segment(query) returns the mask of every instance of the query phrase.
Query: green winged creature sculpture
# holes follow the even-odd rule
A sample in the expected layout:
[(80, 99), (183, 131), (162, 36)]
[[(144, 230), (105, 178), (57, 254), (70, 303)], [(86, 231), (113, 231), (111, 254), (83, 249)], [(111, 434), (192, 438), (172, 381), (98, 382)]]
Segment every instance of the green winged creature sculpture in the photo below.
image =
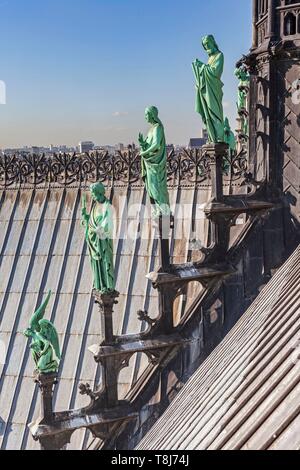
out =
[(43, 303), (33, 315), (30, 320), (30, 327), (23, 332), (25, 336), (32, 339), (30, 347), (37, 370), (41, 373), (54, 373), (58, 371), (61, 356), (60, 351), (57, 331), (51, 322), (43, 318), (51, 295), (51, 291), (49, 291), (47, 296)]

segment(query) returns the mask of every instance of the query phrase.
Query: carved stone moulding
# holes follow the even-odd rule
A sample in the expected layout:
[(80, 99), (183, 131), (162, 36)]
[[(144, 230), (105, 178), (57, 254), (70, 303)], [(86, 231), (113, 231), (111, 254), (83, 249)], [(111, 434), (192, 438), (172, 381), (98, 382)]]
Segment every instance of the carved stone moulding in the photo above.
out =
[(40, 442), (42, 449), (49, 450), (63, 449), (70, 441), (72, 434), (77, 430), (83, 428), (89, 429), (95, 437), (102, 437), (106, 435), (108, 426), (112, 426), (118, 422), (126, 422), (136, 419), (138, 415), (129, 404), (121, 403), (120, 406), (113, 409), (100, 411), (102, 412), (88, 414), (85, 409), (75, 410), (71, 410), (66, 412), (56, 413), (52, 422), (46, 424), (42, 423), (38, 420), (28, 425), (34, 439)]

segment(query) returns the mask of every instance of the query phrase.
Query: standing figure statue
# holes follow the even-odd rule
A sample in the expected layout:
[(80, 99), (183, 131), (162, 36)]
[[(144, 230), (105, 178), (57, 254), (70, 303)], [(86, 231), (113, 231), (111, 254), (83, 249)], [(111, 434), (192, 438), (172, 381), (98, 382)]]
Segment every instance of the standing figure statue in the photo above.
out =
[(111, 204), (105, 195), (105, 188), (100, 181), (90, 186), (92, 201), (92, 206), (89, 215), (86, 209), (86, 198), (83, 196), (82, 209), (82, 222), (85, 228), (85, 233), (91, 264), (93, 275), (93, 285), (95, 289), (104, 294), (115, 291), (115, 282), (113, 256), (112, 225), (112, 215)]
[(238, 112), (239, 112), (245, 109), (246, 107), (248, 93), (249, 89), (250, 77), (249, 73), (243, 68), (242, 67), (235, 69), (235, 75), (238, 79), (239, 80), (238, 93), (238, 100), (237, 104)]
[(235, 70), (235, 76), (239, 79), (238, 91), (238, 95), (237, 108), (239, 116), (241, 131), (244, 137), (248, 137), (249, 129), (248, 117), (247, 104), (247, 99), (249, 91), (250, 83), (250, 75), (244, 67), (240, 67)]
[(23, 332), (25, 336), (32, 339), (30, 347), (37, 370), (41, 373), (54, 373), (58, 371), (61, 356), (60, 351), (57, 331), (51, 322), (43, 318), (51, 295), (51, 291), (49, 291), (48, 295), (43, 303), (33, 315), (30, 321), (30, 327)]
[(196, 58), (192, 65), (196, 81), (196, 104), (195, 108), (197, 113), (201, 115), (204, 125), (208, 133), (209, 142), (213, 143), (224, 142), (224, 125), (223, 106), (222, 102), (223, 98), (223, 83), (221, 79), (223, 73), (224, 63), (224, 55), (219, 49), (217, 44), (212, 34), (202, 38), (202, 44), (209, 57), (207, 65)]
[(153, 211), (153, 215), (157, 217), (161, 215), (170, 215), (169, 196), (167, 186), (167, 158), (165, 134), (163, 125), (158, 116), (158, 109), (153, 106), (145, 108), (145, 120), (152, 125), (146, 138), (140, 133), (139, 136), (139, 142), (141, 149), (142, 177), (145, 183), (146, 189), (150, 198), (151, 204), (156, 207)]
[(236, 140), (234, 134), (231, 129), (228, 117), (226, 117), (224, 121), (224, 142), (228, 144), (231, 154), (235, 152), (236, 150)]

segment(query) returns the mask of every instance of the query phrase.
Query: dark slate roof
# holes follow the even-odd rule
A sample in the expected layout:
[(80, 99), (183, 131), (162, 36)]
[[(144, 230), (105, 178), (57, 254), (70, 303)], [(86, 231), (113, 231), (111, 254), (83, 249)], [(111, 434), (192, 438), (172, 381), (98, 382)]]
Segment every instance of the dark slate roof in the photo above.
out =
[(179, 449), (189, 450), (218, 449), (227, 450), (240, 449), (257, 450), (270, 449), (275, 450), (300, 449), (300, 245), (287, 262), (283, 265), (229, 334), (200, 367), (183, 388), (164, 414), (140, 443), (138, 449), (174, 450)]
[(207, 140), (204, 138), (191, 138), (189, 144), (189, 148), (200, 148), (204, 145), (206, 144)]
[[(0, 193), (0, 344), (6, 344), (6, 365), (0, 365), (0, 448), (5, 449), (38, 448), (28, 432), (27, 424), (37, 417), (39, 406), (37, 389), (33, 382), (34, 363), (29, 355), (28, 342), (21, 332), (27, 327), (30, 316), (49, 288), (53, 292), (46, 316), (53, 320), (59, 334), (62, 351), (62, 359), (59, 384), (55, 398), (56, 411), (88, 405), (89, 399), (78, 394), (78, 383), (84, 381), (93, 385), (99, 382), (100, 376), (88, 347), (100, 341), (99, 316), (91, 298), (92, 277), (80, 222), (81, 205), (79, 188), (59, 189), (11, 190)], [(157, 260), (157, 242), (151, 233), (147, 232), (146, 220), (140, 204), (147, 200), (145, 190), (141, 188), (120, 187), (113, 190), (113, 204), (117, 211), (117, 239), (120, 232), (127, 225), (131, 233), (136, 234), (140, 222), (140, 228), (146, 233), (142, 240), (135, 241), (129, 238), (115, 243), (115, 262), (117, 278), (117, 289), (120, 293), (119, 303), (115, 308), (114, 323), (116, 334), (140, 332), (141, 325), (137, 318), (137, 310), (146, 309), (151, 316), (157, 316), (157, 294), (144, 276), (154, 270)], [(171, 246), (174, 262), (181, 263), (187, 261), (189, 236), (184, 237), (182, 231), (183, 226), (191, 231), (193, 202), (204, 203), (208, 200), (207, 189), (198, 190), (191, 188), (175, 188), (170, 191), (171, 205), (178, 203), (190, 204), (182, 215), (184, 219), (179, 225), (175, 240), (173, 232)], [(129, 367), (122, 371), (120, 377), (120, 391), (124, 396), (146, 363), (135, 356)], [(74, 434), (70, 448), (80, 449), (86, 446), (87, 437), (83, 430)], [(207, 223), (201, 216), (194, 226), (198, 234), (205, 234)], [(126, 201), (130, 208), (129, 214), (125, 210)]]

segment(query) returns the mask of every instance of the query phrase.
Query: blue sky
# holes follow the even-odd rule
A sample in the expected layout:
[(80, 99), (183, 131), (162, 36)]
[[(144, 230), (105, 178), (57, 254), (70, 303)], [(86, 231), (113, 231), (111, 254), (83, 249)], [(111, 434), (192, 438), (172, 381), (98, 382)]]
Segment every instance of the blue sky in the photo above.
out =
[(92, 140), (98, 144), (128, 143), (137, 140), (138, 131), (146, 131), (147, 126), (144, 120), (144, 108), (148, 105), (156, 105), (159, 109), (169, 143), (187, 144), (190, 137), (198, 137), (201, 130), (201, 119), (194, 111), (194, 82), (191, 65), (195, 57), (206, 59), (199, 40), (203, 35), (213, 33), (225, 55), (224, 88), (224, 104), (226, 112), (235, 128), (235, 103), (238, 84), (233, 74), (235, 62), (251, 47), (251, 0), (245, 0), (13, 0), (0, 0), (0, 14), (1, 20), (0, 79), (5, 81), (7, 88), (7, 105), (0, 105), (0, 148), (12, 146), (62, 144), (75, 145), (81, 140)]

